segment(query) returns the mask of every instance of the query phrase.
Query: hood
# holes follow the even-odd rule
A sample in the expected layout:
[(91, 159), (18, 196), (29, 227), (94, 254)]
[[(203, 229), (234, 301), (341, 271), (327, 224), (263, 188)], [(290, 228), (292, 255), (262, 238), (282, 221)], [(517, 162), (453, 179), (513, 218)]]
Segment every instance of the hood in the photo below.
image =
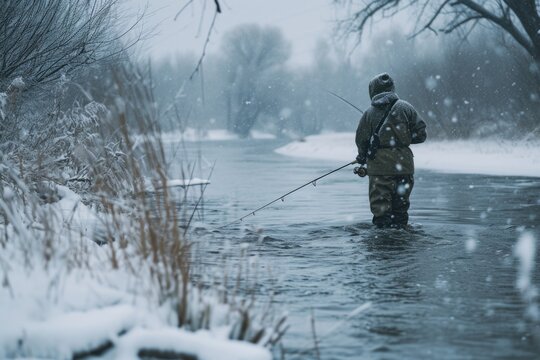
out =
[(393, 103), (399, 99), (398, 95), (395, 92), (391, 91), (389, 92), (383, 92), (376, 95), (372, 98), (372, 100), (371, 105), (377, 107), (383, 107), (389, 104)]
[(393, 80), (388, 73), (381, 73), (372, 79), (369, 84), (369, 93), (371, 100), (377, 95), (384, 92), (391, 92), (395, 91), (394, 81)]

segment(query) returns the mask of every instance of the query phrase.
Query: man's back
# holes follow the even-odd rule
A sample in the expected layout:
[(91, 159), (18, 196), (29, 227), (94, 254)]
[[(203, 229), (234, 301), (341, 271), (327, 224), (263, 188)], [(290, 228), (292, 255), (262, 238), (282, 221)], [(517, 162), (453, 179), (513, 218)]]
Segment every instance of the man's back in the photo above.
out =
[(363, 115), (357, 128), (356, 141), (360, 154), (366, 151), (371, 137), (390, 106), (391, 110), (379, 131), (380, 143), (377, 154), (373, 160), (367, 159), (368, 168), (371, 175), (397, 175), (414, 174), (413, 154), (409, 147), (410, 143), (420, 143), (426, 140), (426, 124), (418, 115), (415, 109), (407, 102), (399, 99), (394, 91), (377, 94), (373, 97), (372, 104)]

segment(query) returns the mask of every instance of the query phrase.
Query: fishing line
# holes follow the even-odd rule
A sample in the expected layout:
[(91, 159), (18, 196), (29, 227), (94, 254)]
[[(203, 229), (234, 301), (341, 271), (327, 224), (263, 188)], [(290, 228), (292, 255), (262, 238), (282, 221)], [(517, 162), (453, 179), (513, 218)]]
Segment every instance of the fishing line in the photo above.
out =
[[(233, 224), (241, 221), (249, 216), (255, 216), (255, 213), (271, 205), (280, 200), (283, 201), (285, 197), (311, 184), (316, 187), (316, 182), (321, 179), (346, 167), (357, 163), (357, 161), (355, 160), (329, 172), (300, 186), (279, 197), (264, 205), (231, 222), (217, 228), (217, 229), (221, 229)], [(358, 111), (363, 114), (362, 110), (343, 97), (329, 90), (327, 90), (328, 93), (334, 96), (352, 107)]]
[(316, 182), (321, 179), (342, 169), (346, 167), (358, 163), (355, 159), (354, 161), (348, 163), (335, 169), (304, 184), (294, 189), (264, 205), (231, 222), (217, 228), (218, 229), (224, 228), (235, 223), (240, 222), (244, 219), (250, 216), (255, 216), (255, 213), (271, 205), (280, 200), (283, 201), (285, 197), (311, 184), (311, 185), (316, 186)]

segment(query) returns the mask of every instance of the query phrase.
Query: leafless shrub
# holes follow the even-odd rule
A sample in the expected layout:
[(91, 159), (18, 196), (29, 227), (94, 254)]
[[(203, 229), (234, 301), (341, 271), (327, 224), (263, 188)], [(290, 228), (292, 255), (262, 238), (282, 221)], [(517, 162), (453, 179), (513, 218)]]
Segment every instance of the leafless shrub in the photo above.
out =
[(125, 49), (118, 40), (134, 27), (136, 22), (120, 32), (111, 31), (118, 22), (116, 11), (117, 0), (99, 0), (95, 1), (77, 0), (58, 0), (44, 1), (36, 0), (26, 1), (8, 0), (2, 2), (0, 16), (0, 52), (2, 56), (0, 63), (0, 87), (18, 76), (24, 77), (30, 86), (50, 82), (59, 78), (63, 73), (68, 74), (76, 69), (119, 54)]

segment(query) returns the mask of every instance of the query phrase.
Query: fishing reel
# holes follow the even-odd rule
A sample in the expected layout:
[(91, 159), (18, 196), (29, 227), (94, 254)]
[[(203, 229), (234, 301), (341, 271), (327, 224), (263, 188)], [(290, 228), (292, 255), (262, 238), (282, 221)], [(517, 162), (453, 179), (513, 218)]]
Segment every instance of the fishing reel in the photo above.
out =
[(364, 176), (368, 175), (367, 168), (363, 166), (358, 166), (360, 167), (355, 167), (352, 172), (360, 177), (366, 177)]

